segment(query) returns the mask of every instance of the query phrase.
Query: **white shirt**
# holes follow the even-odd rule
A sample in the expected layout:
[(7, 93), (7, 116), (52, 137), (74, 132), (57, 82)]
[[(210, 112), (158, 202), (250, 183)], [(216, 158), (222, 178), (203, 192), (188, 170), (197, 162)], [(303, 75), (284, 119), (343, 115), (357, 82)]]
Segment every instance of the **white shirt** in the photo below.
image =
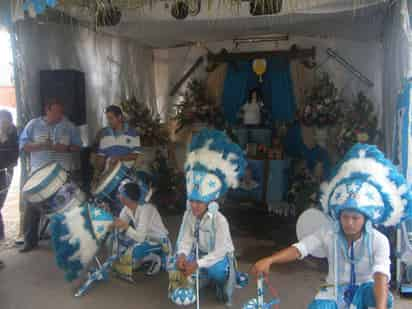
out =
[[(217, 212), (213, 215), (207, 211), (200, 222), (199, 231), (199, 251), (207, 254), (200, 258), (197, 265), (201, 268), (207, 268), (222, 260), (228, 253), (233, 253), (234, 249), (227, 220), (220, 212)], [(178, 245), (177, 254), (182, 254), (189, 255), (195, 242), (195, 235), (194, 235), (196, 219), (189, 209), (186, 213), (186, 223), (185, 228), (182, 232), (182, 237)], [(215, 235), (215, 242), (214, 247), (210, 250), (212, 238), (211, 235)], [(213, 224), (213, 216), (215, 216), (214, 221), (214, 227)]]
[(244, 116), (243, 121), (245, 125), (256, 125), (260, 124), (261, 121), (260, 108), (258, 103), (252, 101), (251, 103), (247, 103), (242, 107), (244, 114)]
[[(373, 281), (373, 276), (376, 272), (386, 275), (390, 281), (390, 247), (389, 242), (385, 235), (374, 229), (370, 234), (372, 245), (372, 267), (370, 267), (369, 250), (365, 248), (363, 256), (355, 266), (356, 276), (356, 283), (359, 284)], [(327, 284), (334, 285), (334, 232), (331, 230), (322, 229), (317, 232), (302, 239), (300, 242), (293, 245), (299, 250), (302, 259), (316, 250), (323, 253), (328, 259), (329, 269), (327, 279)], [(340, 248), (339, 253), (339, 284), (350, 284), (350, 263), (345, 260), (343, 253)], [(354, 243), (354, 254), (355, 258), (360, 256), (363, 239), (364, 235)]]
[(119, 218), (127, 222), (133, 222), (134, 228), (131, 225), (126, 231), (126, 235), (131, 238), (140, 243), (146, 240), (157, 242), (164, 238), (168, 236), (168, 232), (163, 223), (160, 215), (157, 209), (151, 204), (148, 203), (143, 205), (139, 205), (136, 209), (134, 213), (128, 207), (124, 206), (119, 216)]

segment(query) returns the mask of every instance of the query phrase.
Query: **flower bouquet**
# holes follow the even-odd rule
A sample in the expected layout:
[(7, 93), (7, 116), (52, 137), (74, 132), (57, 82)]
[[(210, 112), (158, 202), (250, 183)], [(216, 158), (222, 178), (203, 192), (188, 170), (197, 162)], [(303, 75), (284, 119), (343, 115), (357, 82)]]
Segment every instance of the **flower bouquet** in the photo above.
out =
[(379, 134), (377, 117), (374, 111), (373, 104), (361, 91), (358, 95), (357, 100), (352, 104), (346, 112), (339, 131), (337, 141), (337, 149), (339, 154), (344, 155), (355, 143), (374, 143)]
[(337, 89), (327, 73), (322, 73), (312, 90), (306, 94), (306, 103), (301, 113), (301, 119), (304, 125), (309, 126), (323, 127), (328, 126), (332, 126), (336, 124), (339, 118), (342, 100), (338, 98)]
[(154, 115), (150, 109), (146, 105), (142, 103), (137, 101), (136, 97), (132, 97), (131, 99), (121, 102), (121, 106), (123, 110), (127, 115), (129, 119), (129, 125), (136, 128), (139, 132), (141, 137), (143, 146), (163, 145), (168, 142), (168, 136), (167, 131), (162, 127), (159, 115)]

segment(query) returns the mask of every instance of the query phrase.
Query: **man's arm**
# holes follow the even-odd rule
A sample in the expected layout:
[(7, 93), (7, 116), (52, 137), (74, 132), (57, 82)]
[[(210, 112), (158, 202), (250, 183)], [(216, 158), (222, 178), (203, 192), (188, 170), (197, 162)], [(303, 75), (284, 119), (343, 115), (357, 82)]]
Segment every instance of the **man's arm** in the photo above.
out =
[(376, 304), (376, 309), (386, 309), (388, 300), (388, 283), (390, 280), (391, 273), (390, 272), (390, 266), (391, 262), (390, 257), (390, 247), (389, 240), (383, 234), (377, 233), (373, 239), (374, 257), (374, 264), (372, 269), (373, 273), (374, 281), (374, 292)]
[(256, 275), (260, 274), (269, 275), (271, 265), (276, 264), (282, 264), (287, 263), (298, 260), (301, 256), (301, 254), (297, 248), (293, 246), (287, 248), (277, 252), (270, 256), (260, 260), (253, 266), (251, 270), (252, 274)]
[(26, 143), (22, 148), (24, 151), (28, 153), (42, 151), (51, 150), (51, 146), (50, 144), (42, 143), (38, 144), (34, 143)]
[(35, 120), (32, 120), (27, 124), (23, 130), (20, 135), (19, 142), (19, 146), (20, 150), (25, 152), (28, 153), (41, 151), (50, 150), (52, 146), (48, 143), (35, 143), (33, 140), (33, 128), (35, 125)]
[(374, 290), (376, 305), (376, 309), (387, 309), (388, 297), (388, 278), (385, 274), (379, 273), (375, 273), (374, 276)]
[(113, 156), (112, 155), (111, 160), (116, 161), (132, 161), (136, 160), (139, 155), (138, 153), (132, 153), (125, 155)]
[(292, 262), (297, 260), (302, 259), (316, 250), (322, 248), (325, 241), (324, 237), (328, 234), (327, 230), (322, 229), (312, 234), (305, 237), (299, 242), (283, 250), (279, 251), (275, 253), (271, 256), (264, 258), (258, 261), (252, 268), (251, 272), (256, 275), (262, 273), (266, 275), (269, 273), (272, 264), (282, 264)]

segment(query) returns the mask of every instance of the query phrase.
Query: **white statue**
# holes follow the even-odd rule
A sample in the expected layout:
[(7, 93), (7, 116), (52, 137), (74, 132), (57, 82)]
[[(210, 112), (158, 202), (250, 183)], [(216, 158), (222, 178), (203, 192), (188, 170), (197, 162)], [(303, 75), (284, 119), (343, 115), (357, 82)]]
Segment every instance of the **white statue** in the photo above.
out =
[(261, 113), (260, 109), (261, 109), (262, 102), (258, 101), (257, 92), (258, 91), (254, 91), (251, 93), (251, 97), (249, 101), (242, 107), (243, 115), (243, 124), (246, 125), (259, 125), (261, 122)]

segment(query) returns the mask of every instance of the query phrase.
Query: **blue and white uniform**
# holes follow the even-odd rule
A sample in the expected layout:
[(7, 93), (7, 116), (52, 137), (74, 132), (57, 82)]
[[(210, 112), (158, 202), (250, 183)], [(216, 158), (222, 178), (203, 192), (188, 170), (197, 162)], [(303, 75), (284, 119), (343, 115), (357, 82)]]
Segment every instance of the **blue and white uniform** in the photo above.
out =
[[(391, 276), (390, 269), (390, 246), (387, 237), (375, 229), (372, 229), (368, 236), (363, 234), (361, 238), (354, 242), (354, 256), (358, 258), (355, 268), (356, 280), (356, 284), (364, 288), (358, 289), (358, 297), (369, 304), (366, 308), (373, 308), (375, 299), (369, 297), (373, 295), (373, 290), (374, 274), (378, 273), (386, 275), (389, 281)], [(301, 255), (300, 260), (316, 252), (327, 258), (329, 270), (326, 280), (325, 286), (321, 288), (309, 308), (324, 308), (325, 302), (334, 302), (334, 295), (335, 273), (334, 247), (335, 231), (322, 229), (317, 232), (304, 238), (293, 246), (297, 248)], [(351, 279), (351, 264), (345, 257), (344, 243), (341, 243), (341, 247), (338, 253), (338, 278), (340, 290), (340, 308), (345, 308), (343, 297), (345, 289), (349, 286)], [(371, 251), (365, 245), (366, 237), (370, 237), (371, 245)], [(392, 296), (390, 296), (388, 308), (392, 308)]]
[[(124, 123), (122, 131), (116, 131), (109, 127), (103, 128), (100, 134), (100, 140), (97, 154), (104, 157), (121, 156), (131, 154), (137, 154), (141, 153), (140, 137), (138, 133), (135, 129), (129, 127), (127, 123)], [(127, 161), (129, 162), (124, 162), (128, 167), (132, 167), (134, 161)]]
[(133, 247), (132, 251), (132, 255), (134, 262), (139, 261), (152, 252), (168, 254), (170, 252), (163, 252), (169, 245), (168, 232), (163, 223), (161, 216), (155, 206), (149, 203), (145, 203), (138, 206), (134, 212), (125, 205), (120, 213), (119, 218), (129, 223), (128, 229), (124, 231), (126, 236), (124, 244), (125, 244), (129, 247)]
[[(65, 118), (58, 123), (52, 125), (48, 124), (44, 117), (40, 117), (34, 119), (29, 122), (21, 133), (19, 142), (20, 150), (23, 150), (24, 146), (29, 143), (45, 143), (49, 141), (54, 144), (74, 145), (81, 146), (82, 142), (80, 137), (80, 133), (77, 127), (71, 122)], [(50, 150), (43, 150), (30, 153), (30, 168), (31, 172), (52, 161), (58, 162), (65, 169), (69, 171), (74, 170), (78, 167), (74, 159), (75, 154), (67, 152), (63, 153)]]
[[(309, 309), (370, 309), (375, 308), (374, 278), (376, 274), (384, 275), (390, 281), (390, 248), (388, 239), (374, 228), (373, 225), (393, 226), (398, 224), (402, 221), (412, 217), (412, 194), (404, 178), (393, 164), (374, 146), (362, 144), (357, 144), (348, 152), (332, 173), (330, 179), (321, 186), (320, 203), (324, 211), (334, 222), (333, 227), (328, 230), (321, 230), (303, 239), (298, 243), (294, 245), (300, 253), (302, 258), (314, 252), (321, 252), (328, 258), (329, 266), (329, 271), (326, 284), (320, 291), (313, 302), (309, 305)], [(352, 243), (348, 243), (340, 222), (342, 211), (358, 212), (366, 218), (361, 237)], [(387, 308), (393, 308), (393, 298), (391, 294), (387, 301)]]
[[(233, 256), (234, 248), (227, 220), (220, 212), (213, 213), (207, 212), (203, 217), (199, 225), (199, 247), (200, 257), (197, 263), (200, 269), (207, 271), (208, 277), (218, 283), (224, 284), (227, 278), (229, 269), (229, 262), (228, 257)], [(193, 254), (192, 250), (195, 242), (195, 233), (196, 219), (188, 209), (186, 216), (181, 238), (178, 245), (177, 251), (177, 255), (184, 254), (188, 257)]]
[[(213, 282), (216, 286), (216, 291), (218, 299), (230, 305), (234, 288), (237, 283), (243, 284), (245, 275), (237, 272), (234, 254), (234, 248), (227, 220), (219, 211), (218, 199), (226, 193), (229, 188), (235, 188), (239, 186), (239, 180), (243, 176), (246, 164), (243, 152), (239, 146), (231, 141), (223, 132), (204, 129), (193, 137), (185, 165), (187, 198), (189, 204), (191, 200), (205, 203), (208, 207), (201, 219), (194, 216), (190, 206), (186, 210), (179, 233), (177, 244), (177, 255), (184, 254), (190, 262), (197, 258), (198, 274), (200, 279)], [(196, 300), (190, 287), (176, 288), (173, 280), (177, 269), (172, 269), (170, 273), (171, 283), (169, 287), (169, 298), (176, 304), (189, 304)]]

